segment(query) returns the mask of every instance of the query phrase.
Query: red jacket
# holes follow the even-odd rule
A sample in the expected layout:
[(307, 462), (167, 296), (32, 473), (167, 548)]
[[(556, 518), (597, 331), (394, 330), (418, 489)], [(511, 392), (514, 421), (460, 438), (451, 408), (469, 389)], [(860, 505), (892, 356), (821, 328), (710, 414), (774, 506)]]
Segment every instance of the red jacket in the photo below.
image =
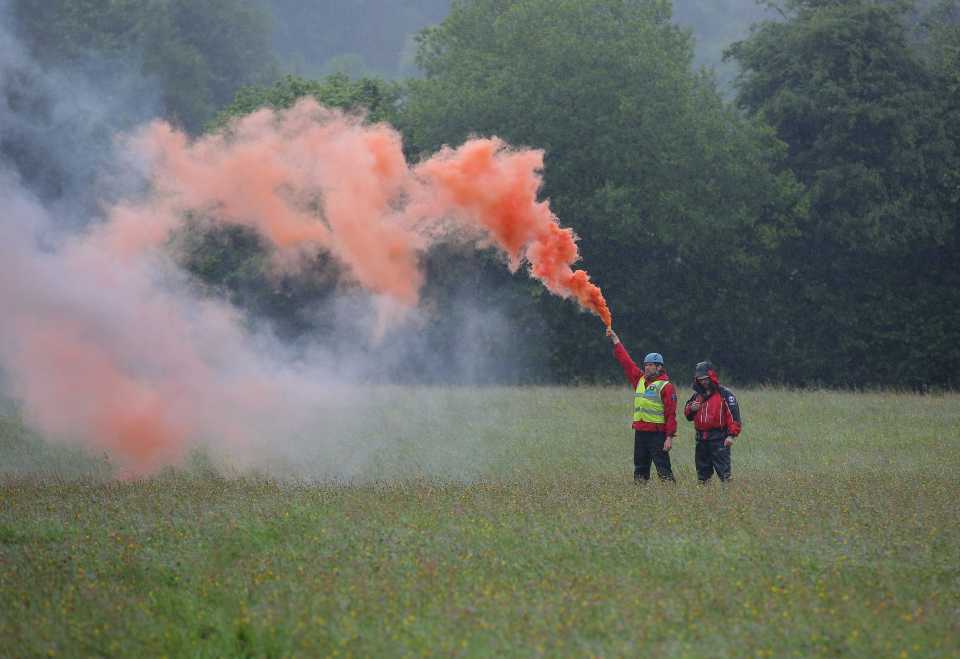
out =
[[(720, 385), (716, 372), (711, 368), (708, 373), (713, 385), (709, 393), (694, 380), (693, 388), (695, 393), (686, 403), (684, 409), (684, 414), (687, 419), (693, 421), (695, 425), (697, 440), (722, 439), (728, 436), (738, 437), (742, 427), (739, 404), (733, 392)], [(700, 401), (701, 405), (698, 411), (691, 410), (691, 404), (696, 401)]]
[[(664, 372), (654, 380), (664, 380), (669, 382), (661, 390), (661, 396), (664, 406), (665, 424), (657, 424), (640, 421), (634, 422), (632, 426), (635, 430), (650, 432), (664, 432), (667, 437), (675, 436), (677, 427), (676, 416), (677, 398), (676, 391), (672, 383), (670, 383), (668, 374)], [(634, 363), (622, 343), (617, 343), (614, 347), (614, 356), (620, 364), (634, 391), (644, 371)]]

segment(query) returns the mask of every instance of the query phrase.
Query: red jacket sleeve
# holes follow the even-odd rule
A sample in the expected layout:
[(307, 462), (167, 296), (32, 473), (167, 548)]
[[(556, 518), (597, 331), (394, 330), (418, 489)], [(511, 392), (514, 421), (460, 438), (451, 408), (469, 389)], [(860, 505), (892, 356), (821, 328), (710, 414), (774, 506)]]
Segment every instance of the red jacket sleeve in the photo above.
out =
[(728, 434), (734, 437), (738, 437), (742, 429), (742, 423), (739, 403), (734, 393), (727, 389), (722, 389), (720, 393), (722, 402), (729, 414), (729, 420), (726, 426)]
[(633, 388), (635, 389), (642, 374), (642, 370), (633, 362), (622, 342), (615, 345), (613, 354), (623, 369), (625, 375)]
[(730, 414), (730, 419), (727, 423), (726, 428), (728, 434), (734, 437), (738, 437), (742, 429), (742, 426), (739, 419), (739, 414), (734, 414), (729, 405), (728, 406), (726, 401), (723, 403), (727, 408)]
[(664, 431), (666, 436), (671, 437), (675, 436), (677, 427), (676, 415), (677, 401), (676, 389), (672, 383), (669, 383), (661, 389), (661, 396), (664, 407), (664, 420), (665, 418)]

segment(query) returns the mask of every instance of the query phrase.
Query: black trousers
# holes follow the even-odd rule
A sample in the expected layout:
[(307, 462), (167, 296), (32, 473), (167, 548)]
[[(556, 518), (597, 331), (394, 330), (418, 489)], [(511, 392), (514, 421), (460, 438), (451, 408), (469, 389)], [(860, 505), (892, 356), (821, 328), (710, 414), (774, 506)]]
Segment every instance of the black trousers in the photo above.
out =
[(698, 480), (703, 483), (710, 479), (715, 471), (722, 482), (730, 479), (732, 467), (731, 447), (725, 447), (723, 439), (696, 440), (695, 459)]
[(635, 431), (634, 462), (634, 478), (638, 481), (649, 481), (651, 462), (655, 465), (659, 478), (666, 481), (674, 481), (669, 453), (662, 449), (666, 438), (664, 432), (655, 432)]

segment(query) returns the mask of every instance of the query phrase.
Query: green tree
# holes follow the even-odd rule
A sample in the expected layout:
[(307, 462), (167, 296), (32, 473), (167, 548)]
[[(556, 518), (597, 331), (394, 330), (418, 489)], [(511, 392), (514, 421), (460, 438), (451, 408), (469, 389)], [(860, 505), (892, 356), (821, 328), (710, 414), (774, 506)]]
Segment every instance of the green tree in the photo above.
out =
[(332, 299), (341, 273), (334, 260), (320, 256), (305, 264), (303, 272), (276, 274), (269, 263), (269, 250), (263, 239), (251, 228), (239, 226), (212, 226), (195, 217), (173, 236), (171, 245), (182, 266), (194, 276), (207, 293), (226, 300), (246, 313), (250, 324), (267, 323), (278, 336), (293, 342), (304, 334), (330, 332), (334, 329), (329, 320), (316, 311)]
[(933, 266), (925, 272), (929, 287), (923, 296), (922, 307), (917, 316), (925, 319), (922, 335), (915, 343), (920, 343), (926, 364), (925, 375), (930, 381), (954, 387), (960, 386), (957, 370), (960, 365), (960, 348), (955, 341), (956, 327), (960, 326), (960, 274), (956, 265), (960, 260), (960, 3), (956, 0), (940, 0), (933, 3), (921, 20), (924, 31), (921, 37), (921, 46), (927, 66), (931, 73), (934, 92), (931, 99), (935, 104), (937, 116), (953, 149), (939, 165), (937, 177), (939, 184), (938, 197), (952, 228), (946, 239), (921, 255), (923, 262)]
[(738, 82), (738, 103), (751, 115), (769, 123), (789, 146), (787, 165), (810, 190), (810, 213), (796, 238), (784, 244), (782, 281), (784, 354), (801, 379), (847, 384), (947, 380), (947, 371), (959, 366), (957, 347), (949, 345), (949, 327), (957, 321), (956, 251), (956, 140), (942, 99), (949, 67), (936, 72), (910, 38), (913, 5), (909, 2), (789, 0), (780, 6), (786, 21), (762, 23), (747, 40), (735, 44), (728, 52), (744, 70)]
[[(605, 290), (619, 328), (640, 347), (662, 347), (678, 364), (689, 363), (708, 351), (719, 361), (748, 371), (754, 361), (747, 347), (768, 341), (766, 328), (737, 320), (765, 291), (762, 268), (805, 205), (802, 191), (788, 171), (774, 172), (785, 151), (769, 129), (745, 119), (724, 103), (711, 76), (694, 72), (690, 33), (671, 23), (670, 2), (651, 0), (475, 0), (455, 2), (446, 20), (419, 35), (418, 61), (426, 79), (411, 81), (401, 123), (414, 151), (429, 153), (443, 144), (456, 144), (473, 134), (498, 135), (516, 145), (546, 149), (545, 195), (563, 224), (573, 226), (582, 239), (583, 264)], [(557, 379), (602, 377), (610, 373), (609, 364), (595, 360), (601, 332), (595, 320), (576, 317), (572, 304), (540, 294), (514, 315), (525, 326), (538, 327), (538, 346), (550, 346), (547, 364)], [(521, 285), (504, 273), (501, 286)]]
[(232, 102), (219, 112), (210, 127), (216, 129), (222, 127), (232, 118), (243, 116), (263, 107), (278, 109), (291, 107), (300, 98), (310, 95), (323, 105), (350, 111), (363, 111), (370, 122), (395, 122), (398, 116), (402, 94), (401, 84), (368, 77), (354, 80), (344, 74), (334, 74), (319, 80), (311, 80), (289, 74), (270, 86), (248, 86), (240, 89)]

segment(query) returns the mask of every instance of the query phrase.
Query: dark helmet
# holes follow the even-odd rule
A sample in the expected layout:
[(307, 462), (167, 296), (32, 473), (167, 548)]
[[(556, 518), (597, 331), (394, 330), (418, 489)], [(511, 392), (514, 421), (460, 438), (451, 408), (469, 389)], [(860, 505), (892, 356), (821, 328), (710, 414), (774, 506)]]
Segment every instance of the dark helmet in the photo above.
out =
[(711, 362), (707, 361), (702, 361), (697, 364), (695, 368), (695, 378), (710, 377), (710, 371), (715, 371), (715, 370)]

